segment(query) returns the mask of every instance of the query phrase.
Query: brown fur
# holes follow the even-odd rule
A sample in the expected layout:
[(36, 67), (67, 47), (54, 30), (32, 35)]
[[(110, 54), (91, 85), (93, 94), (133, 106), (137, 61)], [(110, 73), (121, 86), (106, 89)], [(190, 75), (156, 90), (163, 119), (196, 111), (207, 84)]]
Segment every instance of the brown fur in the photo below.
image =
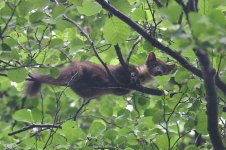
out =
[[(117, 84), (112, 81), (105, 69), (102, 65), (97, 64), (87, 61), (83, 61), (81, 62), (74, 62), (67, 67), (61, 68), (59, 77), (56, 79), (49, 75), (31, 74), (32, 77), (35, 78), (35, 81), (28, 81), (26, 87), (26, 94), (29, 96), (33, 96), (38, 92), (40, 88), (42, 83), (50, 84), (60, 86), (66, 86), (70, 87), (73, 91), (83, 98), (89, 99), (92, 98), (107, 94), (124, 95), (130, 92), (132, 90), (126, 89), (118, 88)], [(153, 80), (155, 78), (152, 76), (168, 74), (171, 71), (173, 67), (165, 64), (165, 63), (155, 58), (154, 53), (150, 53), (146, 62), (144, 65), (138, 66), (129, 65), (129, 71), (127, 71), (120, 65), (108, 66), (112, 74), (119, 84), (130, 84), (131, 82), (135, 82), (138, 84), (144, 84), (148, 82)]]

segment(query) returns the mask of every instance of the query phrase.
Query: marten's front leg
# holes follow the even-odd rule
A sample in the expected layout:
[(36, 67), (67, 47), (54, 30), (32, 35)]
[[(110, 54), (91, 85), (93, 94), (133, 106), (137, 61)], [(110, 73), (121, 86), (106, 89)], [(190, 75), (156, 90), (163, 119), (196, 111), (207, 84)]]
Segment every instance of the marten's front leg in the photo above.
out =
[(140, 84), (140, 78), (138, 73), (136, 72), (131, 71), (133, 72), (130, 73), (131, 77), (130, 83), (133, 84)]

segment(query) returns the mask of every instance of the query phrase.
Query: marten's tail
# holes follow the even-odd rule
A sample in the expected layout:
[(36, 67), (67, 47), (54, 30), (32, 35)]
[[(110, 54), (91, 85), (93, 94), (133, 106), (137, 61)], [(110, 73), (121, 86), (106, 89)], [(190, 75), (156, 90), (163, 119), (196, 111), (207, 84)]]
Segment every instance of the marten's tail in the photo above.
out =
[(56, 79), (49, 75), (42, 75), (36, 74), (32, 74), (32, 78), (31, 81), (27, 81), (25, 87), (25, 92), (26, 96), (32, 96), (36, 95), (40, 91), (42, 83), (47, 84), (49, 84), (61, 86), (65, 86), (64, 81), (60, 79)]
[(25, 94), (28, 96), (33, 96), (37, 94), (40, 90), (41, 86), (42, 83), (47, 84), (55, 85), (60, 86), (70, 86), (70, 84), (69, 84), (72, 80), (74, 81), (78, 78), (77, 73), (77, 72), (73, 74), (74, 73), (63, 71), (65, 70), (60, 70), (60, 74), (58, 78), (54, 78), (50, 75), (42, 75), (34, 73), (31, 74), (32, 78), (32, 81), (27, 81), (25, 87)]
[(40, 90), (41, 86), (41, 81), (40, 83), (37, 79), (37, 81), (27, 81), (25, 87), (25, 92), (26, 96), (33, 96), (37, 94)]

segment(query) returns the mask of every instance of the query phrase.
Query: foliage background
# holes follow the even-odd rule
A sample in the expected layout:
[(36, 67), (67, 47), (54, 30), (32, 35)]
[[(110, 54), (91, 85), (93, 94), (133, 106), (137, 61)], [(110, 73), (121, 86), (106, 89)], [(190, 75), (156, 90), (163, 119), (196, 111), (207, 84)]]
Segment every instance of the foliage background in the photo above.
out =
[[(0, 98), (0, 118), (0, 149), (125, 149), (211, 149), (212, 145), (208, 136), (207, 125), (205, 90), (202, 80), (185, 69), (176, 61), (150, 44), (126, 24), (105, 10), (95, 0), (40, 0), (36, 1), (26, 0), (5, 0), (0, 2)], [(123, 56), (127, 57), (131, 49), (135, 46), (129, 63), (138, 65), (144, 63), (146, 57), (150, 51), (154, 51), (159, 59), (178, 65), (176, 70), (172, 75), (157, 77), (152, 87), (157, 87), (165, 90), (166, 96), (153, 96), (138, 92), (132, 93), (122, 97), (116, 96), (103, 96), (87, 104), (68, 88), (43, 85), (40, 96), (26, 98), (23, 92), (24, 84), (29, 72), (36, 71), (57, 77), (59, 72), (57, 68), (66, 65), (75, 60), (80, 61), (85, 60), (100, 63), (87, 40), (73, 24), (62, 18), (64, 14), (79, 24), (90, 37), (94, 43), (102, 59), (108, 64), (119, 64), (113, 45), (119, 43)], [(222, 80), (226, 83), (226, 68), (225, 47), (226, 43), (225, 32), (225, 18), (226, 6), (224, 0), (207, 0), (199, 1), (198, 5), (199, 13), (189, 13), (190, 26), (186, 20), (185, 15), (181, 16), (183, 11), (180, 5), (175, 1), (160, 0), (165, 7), (159, 8), (154, 1), (142, 0), (109, 0), (112, 5), (138, 23), (152, 36), (165, 45), (175, 50), (194, 66), (200, 67), (195, 54), (192, 49), (198, 47), (208, 51), (212, 67), (216, 69)], [(226, 139), (225, 121), (226, 115), (222, 111), (226, 101), (224, 94), (217, 88), (218, 99), (219, 129), (224, 144)], [(24, 128), (23, 132), (9, 136), (8, 133)], [(76, 113), (76, 121), (72, 118)], [(31, 127), (29, 130), (23, 127)]]

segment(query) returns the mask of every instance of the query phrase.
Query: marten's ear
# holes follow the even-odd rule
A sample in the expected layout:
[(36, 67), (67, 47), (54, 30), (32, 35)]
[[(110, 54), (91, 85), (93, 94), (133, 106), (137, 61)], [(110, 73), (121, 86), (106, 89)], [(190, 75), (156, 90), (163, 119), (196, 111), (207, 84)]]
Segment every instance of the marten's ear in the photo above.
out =
[(147, 58), (146, 62), (149, 62), (156, 61), (156, 57), (154, 53), (155, 52), (150, 52)]

